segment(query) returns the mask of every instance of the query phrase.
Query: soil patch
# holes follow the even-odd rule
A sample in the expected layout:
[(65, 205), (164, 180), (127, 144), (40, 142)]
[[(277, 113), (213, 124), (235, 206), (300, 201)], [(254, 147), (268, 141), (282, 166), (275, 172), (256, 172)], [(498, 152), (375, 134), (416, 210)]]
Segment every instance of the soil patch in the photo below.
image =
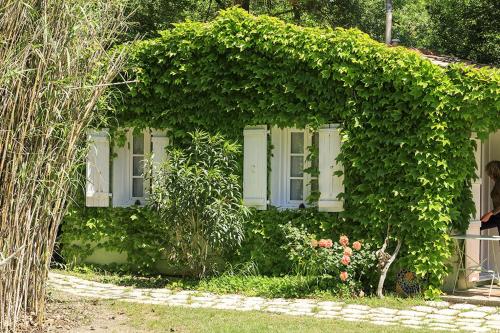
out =
[(78, 333), (115, 332), (119, 333), (138, 332), (137, 330), (127, 327), (128, 317), (122, 312), (111, 309), (109, 301), (103, 301), (96, 299), (87, 299), (56, 291), (51, 291), (48, 297), (46, 319), (42, 327), (35, 325), (35, 320), (31, 318), (25, 319), (19, 328), (21, 332), (36, 332), (67, 333), (65, 332)]

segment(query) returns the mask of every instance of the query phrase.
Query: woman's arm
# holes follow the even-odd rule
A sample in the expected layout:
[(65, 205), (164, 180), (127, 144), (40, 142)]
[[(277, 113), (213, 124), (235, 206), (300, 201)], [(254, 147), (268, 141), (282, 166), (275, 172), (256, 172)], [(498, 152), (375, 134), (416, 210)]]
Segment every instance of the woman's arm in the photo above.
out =
[(480, 218), (481, 222), (487, 222), (491, 217), (492, 216), (494, 215), (493, 211), (489, 211)]

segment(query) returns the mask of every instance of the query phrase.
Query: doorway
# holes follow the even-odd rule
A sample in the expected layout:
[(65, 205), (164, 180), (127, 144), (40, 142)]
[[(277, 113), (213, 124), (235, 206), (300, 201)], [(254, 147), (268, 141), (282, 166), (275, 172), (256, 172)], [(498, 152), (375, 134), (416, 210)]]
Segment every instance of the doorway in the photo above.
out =
[[(480, 147), (476, 153), (476, 162), (478, 166), (478, 176), (480, 177), (478, 181), (480, 187), (475, 189), (476, 193), (479, 189), (479, 198), (475, 198), (476, 204), (476, 209), (479, 208), (479, 211), (469, 227), (470, 233), (480, 233), (479, 229), (481, 225), (480, 216), (493, 209), (490, 193), (494, 186), (494, 182), (490, 180), (484, 171), (485, 166), (489, 161), (496, 160), (500, 160), (500, 131), (492, 133), (481, 145), (478, 141), (478, 147)], [(500, 267), (500, 242), (484, 241), (479, 248), (479, 256), (484, 269), (492, 269), (495, 267), (494, 258), (496, 257), (497, 263), (496, 267)], [(496, 236), (499, 234), (496, 228), (486, 230), (482, 231), (482, 235)], [(479, 280), (491, 278), (489, 274), (479, 276)], [(496, 256), (492, 255), (495, 251)]]

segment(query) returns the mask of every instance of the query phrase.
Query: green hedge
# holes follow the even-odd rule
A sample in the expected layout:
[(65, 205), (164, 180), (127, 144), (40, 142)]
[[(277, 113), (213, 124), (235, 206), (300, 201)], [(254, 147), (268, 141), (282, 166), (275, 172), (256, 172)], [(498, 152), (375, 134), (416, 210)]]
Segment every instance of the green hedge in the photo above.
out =
[(342, 224), (343, 220), (339, 218), (337, 214), (323, 213), (319, 213), (316, 208), (301, 209), (295, 210), (279, 210), (271, 206), (267, 211), (254, 211), (251, 217), (245, 224), (245, 238), (240, 249), (229, 258), (229, 262), (233, 264), (238, 264), (253, 263), (257, 268), (259, 273), (265, 275), (278, 276), (290, 274), (294, 270), (293, 263), (289, 260), (286, 246), (287, 238), (285, 225), (289, 224), (302, 230), (306, 233), (313, 234), (320, 238), (333, 238), (350, 231), (347, 224)]
[[(185, 275), (185, 267), (176, 266), (177, 262), (168, 258), (168, 245), (171, 239), (157, 230), (165, 230), (165, 222), (160, 219), (156, 213), (144, 207), (133, 206), (126, 208), (72, 208), (64, 219), (61, 240), (63, 257), (70, 266), (75, 265), (80, 266), (95, 249), (103, 249), (127, 254), (128, 260), (127, 264), (112, 264), (106, 266), (115, 271), (138, 272), (145, 275), (158, 274), (157, 264), (161, 260), (170, 267), (174, 275)], [(295, 264), (289, 257), (290, 246), (289, 242), (301, 241), (303, 239), (291, 239), (287, 231), (292, 227), (297, 228), (302, 235), (314, 235), (315, 239), (332, 239), (336, 242), (341, 235), (347, 235), (353, 240), (362, 240), (363, 247), (378, 247), (363, 231), (347, 223), (336, 214), (318, 212), (316, 208), (292, 210), (279, 210), (271, 206), (267, 211), (254, 211), (244, 224), (244, 239), (241, 247), (234, 252), (228, 250), (221, 259), (220, 273), (282, 277), (297, 274)], [(377, 271), (363, 271), (363, 278), (352, 282), (352, 286), (368, 291), (372, 290), (378, 276)], [(307, 281), (317, 278), (324, 282), (331, 280), (335, 289), (341, 285), (337, 277), (325, 276), (321, 277), (310, 276)], [(391, 277), (388, 284), (392, 284)]]
[(125, 88), (113, 115), (124, 126), (169, 128), (175, 138), (183, 138), (188, 131), (198, 128), (221, 133), (230, 138), (240, 139), (245, 125), (258, 124), (304, 127), (342, 121), (344, 141), (340, 158), (345, 168), (345, 218), (348, 223), (381, 242), (389, 226), (392, 235), (403, 240), (407, 254), (404, 265), (421, 276), (428, 276), (431, 287), (428, 294), (434, 294), (447, 273), (445, 262), (451, 253), (450, 229), (464, 230), (474, 209), (469, 188), (474, 174), (473, 141), (469, 140), (473, 130), (483, 137), (500, 126), (499, 71), (489, 68), (475, 69), (461, 65), (453, 65), (446, 69), (434, 65), (416, 52), (399, 47), (388, 47), (371, 39), (364, 33), (351, 29), (326, 30), (298, 27), (267, 16), (252, 16), (239, 9), (224, 11), (211, 23), (190, 22), (176, 25), (174, 29), (161, 32), (161, 37), (139, 42), (128, 47), (132, 58), (128, 68), (129, 78), (138, 82)]
[(94, 249), (103, 249), (127, 254), (128, 262), (126, 269), (138, 271), (144, 273), (151, 273), (156, 271), (156, 265), (158, 261), (165, 257), (165, 249), (168, 244), (168, 239), (157, 232), (157, 225), (163, 223), (156, 213), (144, 207), (135, 206), (124, 208), (100, 208), (72, 207), (64, 217), (60, 241), (62, 248), (62, 255), (67, 264), (80, 263), (93, 253)]
[(280, 211), (271, 207), (266, 211), (255, 211), (251, 218), (245, 225), (245, 238), (241, 248), (235, 257), (231, 258), (231, 262), (236, 263), (240, 263), (251, 262), (255, 264), (261, 274), (276, 276), (290, 274), (293, 269), (293, 264), (288, 258), (286, 250), (282, 247), (287, 240), (283, 226), (289, 222), (293, 225), (314, 234), (329, 235), (324, 237), (331, 238), (331, 230), (338, 220), (326, 213), (318, 213), (316, 209), (311, 209), (289, 210)]
[[(61, 240), (63, 257), (68, 263), (84, 261), (96, 249), (104, 249), (117, 252), (127, 253), (129, 269), (142, 271), (144, 273), (154, 273), (156, 269), (156, 263), (167, 258), (169, 236), (157, 232), (166, 228), (158, 226), (165, 223), (157, 214), (145, 207), (133, 206), (126, 208), (91, 208), (83, 207), (70, 209), (63, 222)], [(280, 276), (290, 274), (294, 268), (289, 260), (286, 250), (282, 247), (287, 240), (282, 227), (289, 222), (307, 232), (325, 238), (331, 238), (349, 231), (335, 215), (327, 213), (318, 213), (316, 209), (306, 209), (279, 211), (273, 207), (266, 211), (253, 211), (251, 216), (244, 225), (245, 237), (241, 247), (235, 252), (225, 253), (224, 261), (232, 266), (250, 263), (255, 266), (260, 274)], [(170, 266), (175, 266), (175, 261), (169, 261)]]

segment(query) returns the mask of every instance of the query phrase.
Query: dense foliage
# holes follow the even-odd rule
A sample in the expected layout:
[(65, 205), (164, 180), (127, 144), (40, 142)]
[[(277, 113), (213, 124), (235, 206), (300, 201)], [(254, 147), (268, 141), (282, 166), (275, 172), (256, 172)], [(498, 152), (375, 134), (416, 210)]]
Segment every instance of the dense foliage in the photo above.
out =
[(302, 229), (287, 224), (285, 227), (286, 241), (282, 247), (288, 252), (288, 258), (293, 264), (293, 270), (297, 275), (306, 276), (317, 276), (328, 277), (339, 282), (341, 281), (349, 285), (349, 289), (354, 291), (359, 290), (363, 287), (367, 290), (373, 290), (373, 282), (377, 274), (372, 274), (377, 271), (375, 268), (376, 264), (375, 249), (371, 248), (371, 244), (363, 241), (356, 241), (350, 244), (347, 235), (341, 235), (336, 242), (328, 238), (316, 239), (315, 235), (309, 234)]
[(294, 264), (288, 255), (287, 226), (298, 228), (304, 233), (317, 235), (319, 237), (328, 237), (332, 231), (336, 233), (347, 232), (347, 226), (342, 224), (343, 220), (334, 215), (324, 213), (320, 213), (314, 208), (294, 210), (279, 210), (273, 207), (269, 207), (267, 211), (254, 211), (251, 217), (245, 224), (245, 236), (241, 248), (236, 251), (228, 260), (233, 264), (239, 265), (251, 262), (260, 274), (277, 276), (289, 274), (294, 272)]
[(158, 212), (163, 223), (157, 231), (170, 240), (167, 254), (173, 262), (187, 265), (194, 274), (202, 276), (216, 269), (217, 260), (226, 252), (239, 246), (243, 237), (243, 223), (249, 212), (247, 207), (243, 206), (238, 174), (239, 170), (237, 160), (240, 150), (240, 145), (225, 140), (221, 135), (211, 136), (204, 132), (198, 131), (190, 134), (192, 140), (184, 150), (171, 146), (167, 148), (168, 159), (160, 165), (151, 167), (151, 188), (147, 203), (153, 210)]
[(124, 1), (131, 25), (130, 29), (127, 31), (126, 38), (130, 39), (138, 37), (150, 37), (156, 34), (156, 31), (163, 29), (170, 28), (172, 23), (185, 20), (189, 13), (197, 11), (196, 1), (190, 0), (128, 0)]
[[(164, 227), (164, 223), (158, 213), (146, 207), (134, 206), (126, 208), (91, 208), (74, 206), (65, 217), (61, 239), (63, 256), (67, 263), (81, 262), (92, 254), (93, 249), (103, 249), (127, 253), (130, 269), (140, 270), (145, 273), (151, 273), (157, 271), (157, 263), (167, 259), (164, 252), (172, 241), (167, 234), (160, 232)], [(243, 225), (244, 231), (244, 237), (240, 248), (225, 254), (226, 261), (232, 265), (238, 266), (251, 264), (259, 274), (270, 275), (283, 275), (290, 274), (293, 270), (293, 262), (289, 260), (286, 241), (285, 226), (289, 225), (299, 228), (305, 232), (320, 237), (328, 237), (333, 234), (338, 235), (350, 231), (350, 227), (334, 216), (311, 209), (279, 211), (273, 207), (266, 211), (254, 211)], [(168, 260), (171, 265), (175, 265), (175, 261)]]
[(434, 0), (430, 2), (429, 11), (432, 22), (434, 26), (434, 32), (432, 36), (433, 48), (449, 54), (483, 63), (500, 65), (500, 3), (496, 0)]
[[(131, 14), (130, 20), (134, 23), (128, 35), (129, 39), (136, 35), (152, 37), (157, 35), (158, 30), (170, 28), (173, 24), (187, 20), (200, 21), (210, 21), (221, 11), (235, 5), (246, 7), (250, 13), (271, 15), (285, 21), (305, 26), (358, 28), (377, 40), (382, 41), (384, 37), (385, 21), (385, 0), (379, 0), (210, 0), (131, 0), (126, 2)], [(482, 63), (499, 64), (499, 40), (500, 33), (498, 21), (500, 7), (497, 0), (482, 0), (478, 1), (462, 0), (393, 0), (393, 38), (398, 39), (402, 45), (421, 48), (443, 54), (452, 55)]]
[(165, 259), (165, 249), (169, 247), (170, 239), (158, 232), (164, 223), (158, 214), (144, 207), (134, 206), (123, 208), (90, 208), (72, 206), (64, 218), (60, 240), (62, 247), (62, 256), (68, 265), (72, 265), (81, 262), (91, 255), (94, 250), (99, 249), (126, 253), (128, 262), (125, 268), (145, 273), (156, 272), (158, 263)]
[(100, 249), (126, 254), (127, 262), (120, 264), (123, 269), (149, 274), (161, 271), (176, 275), (189, 275), (198, 274), (203, 271), (203, 265), (213, 265), (208, 268), (215, 269), (221, 258), (227, 255), (240, 244), (243, 237), (243, 222), (248, 214), (247, 208), (241, 205), (241, 191), (238, 179), (234, 174), (238, 168), (233, 156), (238, 154), (238, 145), (226, 141), (220, 136), (209, 136), (205, 133), (193, 133), (194, 144), (188, 146), (186, 150), (170, 147), (169, 152), (170, 159), (161, 167), (153, 170), (152, 184), (149, 206), (133, 206), (125, 208), (98, 208), (82, 207), (76, 204), (72, 205), (65, 217), (60, 238), (63, 260), (70, 265), (80, 263), (89, 257), (95, 250)]
[(297, 27), (266, 16), (255, 17), (237, 9), (224, 12), (214, 21), (208, 24), (194, 23), (178, 24), (175, 29), (161, 32), (161, 37), (137, 43), (131, 47), (132, 57), (128, 74), (138, 81), (126, 91), (115, 115), (123, 125), (164, 127), (172, 129), (173, 137), (182, 137), (194, 128), (202, 128), (211, 132), (222, 132), (225, 136), (240, 139), (245, 125), (262, 124), (303, 127), (335, 122), (343, 122), (343, 148), (339, 158), (345, 167), (345, 219), (381, 242), (390, 225), (391, 234), (403, 240), (407, 257), (406, 265), (421, 276), (428, 274), (431, 286), (438, 287), (446, 274), (445, 259), (449, 257), (451, 243), (449, 232), (451, 228), (465, 229), (473, 209), (469, 184), (474, 175), (473, 141), (469, 140), (473, 130), (483, 135), (497, 127), (499, 74), (496, 70), (467, 68), (459, 65), (444, 69), (435, 66), (415, 52), (399, 48), (388, 48), (356, 30), (325, 30)]
[[(369, 238), (362, 238), (362, 259), (353, 263), (350, 271), (353, 277), (349, 283), (342, 283), (337, 275), (333, 276), (331, 269), (323, 270), (327, 262), (318, 262), (319, 257), (298, 259), (299, 253), (310, 254), (315, 251), (310, 244), (311, 238), (338, 237), (348, 231), (362, 235), (362, 231), (353, 230), (344, 220), (330, 214), (317, 212), (314, 208), (280, 211), (274, 208), (265, 211), (253, 211), (244, 224), (244, 237), (241, 247), (224, 253), (224, 273), (213, 280), (202, 279), (194, 285), (183, 285), (187, 288), (200, 286), (212, 291), (225, 292), (239, 292), (252, 289), (259, 295), (278, 297), (306, 296), (314, 292), (348, 293), (357, 290), (371, 291), (378, 275), (376, 269), (365, 269), (373, 266), (373, 253), (374, 245)], [(127, 253), (128, 263), (110, 265), (106, 268), (115, 272), (134, 272), (149, 276), (165, 271), (170, 275), (186, 275), (187, 271), (186, 267), (167, 255), (170, 250), (171, 243), (175, 242), (171, 234), (162, 232), (165, 224), (158, 214), (145, 207), (132, 206), (128, 208), (75, 208), (66, 216), (61, 239), (63, 256), (69, 266), (76, 268), (97, 249)], [(314, 272), (301, 270), (304, 264), (310, 267), (318, 265)], [(259, 288), (249, 286), (247, 277), (251, 277), (251, 283), (262, 284)], [(276, 278), (265, 278), (271, 276)]]

